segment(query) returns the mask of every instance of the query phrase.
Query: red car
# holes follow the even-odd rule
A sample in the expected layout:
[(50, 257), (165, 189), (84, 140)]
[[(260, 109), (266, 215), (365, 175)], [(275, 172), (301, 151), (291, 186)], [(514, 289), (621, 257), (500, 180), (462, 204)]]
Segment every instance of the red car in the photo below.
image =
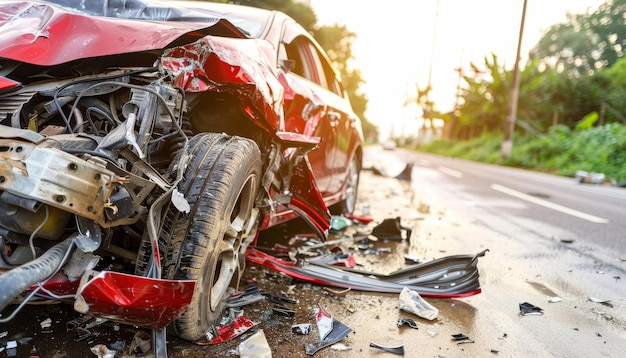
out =
[(336, 71), (314, 39), (292, 19), (280, 12), (217, 3), (138, 0), (0, 1), (0, 212), (0, 270), (0, 307), (3, 323), (11, 318), (16, 298), (26, 303), (36, 297), (71, 301), (77, 311), (163, 332), (166, 326), (182, 339), (198, 340), (219, 320), (229, 287), (237, 287), (245, 265), (245, 254), (259, 231), (300, 215), (323, 237), (328, 231), (331, 211), (338, 214), (354, 210), (362, 158), (362, 132), (359, 118), (354, 114)]

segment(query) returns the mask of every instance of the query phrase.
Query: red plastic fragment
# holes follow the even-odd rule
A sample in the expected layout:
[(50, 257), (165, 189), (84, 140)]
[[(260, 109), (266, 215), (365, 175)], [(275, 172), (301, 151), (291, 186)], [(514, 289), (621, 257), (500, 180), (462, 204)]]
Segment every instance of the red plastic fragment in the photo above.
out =
[(240, 316), (233, 320), (231, 324), (220, 327), (217, 331), (217, 336), (210, 339), (206, 338), (206, 337), (196, 341), (196, 344), (201, 345), (211, 345), (225, 342), (237, 337), (241, 335), (256, 325), (255, 323), (245, 316)]

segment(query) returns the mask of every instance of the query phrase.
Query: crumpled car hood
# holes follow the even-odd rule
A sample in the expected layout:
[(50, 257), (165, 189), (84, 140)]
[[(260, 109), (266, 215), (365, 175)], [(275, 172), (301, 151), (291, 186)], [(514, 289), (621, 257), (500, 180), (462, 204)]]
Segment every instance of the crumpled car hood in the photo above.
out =
[(75, 13), (65, 9), (42, 3), (15, 1), (15, 2), (0, 2), (0, 48), (4, 49), (0, 57), (32, 64), (48, 66), (59, 64), (79, 59), (161, 49), (166, 47), (186, 34), (196, 39), (210, 33), (209, 29), (218, 25), (219, 29), (213, 31), (227, 32), (230, 37), (246, 37), (227, 21), (214, 18), (202, 18), (202, 22), (174, 22), (113, 18), (92, 16)]

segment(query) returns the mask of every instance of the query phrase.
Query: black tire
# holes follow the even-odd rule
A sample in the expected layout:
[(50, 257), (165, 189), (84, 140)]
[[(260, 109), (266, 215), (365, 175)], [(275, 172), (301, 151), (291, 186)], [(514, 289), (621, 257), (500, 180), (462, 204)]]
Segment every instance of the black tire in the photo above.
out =
[(344, 195), (343, 199), (330, 207), (329, 209), (333, 215), (351, 214), (355, 211), (356, 207), (358, 188), (360, 176), (360, 163), (358, 155), (355, 154), (349, 165), (347, 180), (344, 190)]
[[(221, 318), (223, 303), (229, 288), (237, 286), (245, 265), (245, 250), (256, 234), (258, 213), (254, 206), (255, 198), (261, 179), (261, 165), (260, 152), (256, 143), (248, 139), (213, 133), (205, 133), (193, 137), (189, 143), (189, 158), (183, 179), (178, 187), (192, 207), (188, 214), (181, 213), (171, 204), (164, 217), (159, 239), (160, 250), (162, 257), (162, 277), (172, 279), (191, 279), (197, 281), (191, 304), (186, 312), (177, 318), (170, 327), (170, 332), (185, 340), (194, 341), (201, 338)], [(138, 256), (137, 274), (145, 272), (150, 253), (150, 241), (144, 234)]]

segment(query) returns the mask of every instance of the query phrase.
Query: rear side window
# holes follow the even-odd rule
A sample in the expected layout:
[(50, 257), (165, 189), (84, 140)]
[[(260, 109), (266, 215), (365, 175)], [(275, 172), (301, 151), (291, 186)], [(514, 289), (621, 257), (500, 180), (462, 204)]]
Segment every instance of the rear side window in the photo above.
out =
[(295, 65), (292, 72), (307, 79), (340, 96), (343, 96), (343, 90), (339, 81), (336, 77), (334, 72), (330, 64), (311, 41), (306, 36), (299, 36), (289, 43), (285, 45), (285, 48), (288, 59), (293, 60)]

